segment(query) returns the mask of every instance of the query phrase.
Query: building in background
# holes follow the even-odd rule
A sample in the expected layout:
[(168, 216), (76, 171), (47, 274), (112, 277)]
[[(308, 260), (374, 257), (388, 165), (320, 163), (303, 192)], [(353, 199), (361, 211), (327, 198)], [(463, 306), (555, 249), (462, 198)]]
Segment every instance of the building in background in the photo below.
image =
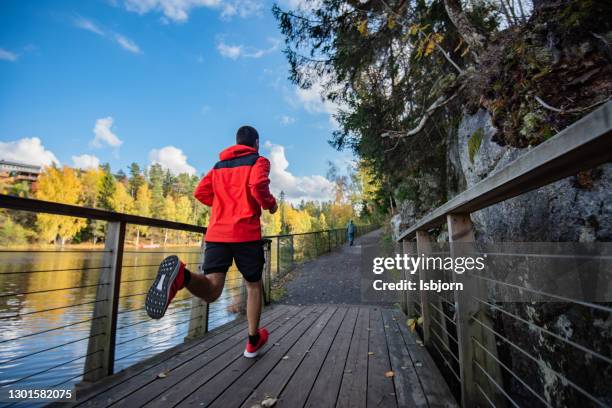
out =
[(0, 160), (0, 181), (11, 183), (17, 183), (24, 181), (31, 183), (35, 183), (42, 171), (42, 167), (19, 162)]

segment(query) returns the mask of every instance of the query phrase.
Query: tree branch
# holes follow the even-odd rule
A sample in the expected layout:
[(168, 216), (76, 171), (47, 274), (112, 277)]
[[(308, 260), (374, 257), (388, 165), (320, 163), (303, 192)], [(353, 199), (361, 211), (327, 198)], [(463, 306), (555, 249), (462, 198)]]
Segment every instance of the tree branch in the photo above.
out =
[(462, 85), (454, 94), (449, 97), (445, 99), (444, 95), (442, 95), (435, 100), (425, 112), (419, 121), (418, 125), (414, 128), (408, 131), (394, 131), (390, 130), (383, 133), (380, 137), (387, 138), (400, 138), (413, 136), (417, 134), (422, 131), (430, 117), (440, 108), (444, 106), (454, 99), (458, 94), (463, 87)]
[[(452, 66), (457, 70), (459, 74), (463, 74), (464, 72), (452, 59), (447, 51), (436, 42), (434, 42), (437, 48), (443, 55)], [(403, 18), (403, 17), (395, 11), (383, 0), (381, 0), (382, 4), (384, 5), (386, 9), (395, 15), (396, 17)], [(397, 22), (403, 27), (407, 28), (405, 24), (400, 21)], [(423, 36), (423, 33), (419, 31), (419, 37)]]
[(445, 8), (450, 19), (457, 29), (457, 30), (464, 40), (477, 54), (483, 50), (486, 40), (485, 36), (481, 34), (473, 24), (468, 19), (462, 7), (460, 0), (444, 0)]

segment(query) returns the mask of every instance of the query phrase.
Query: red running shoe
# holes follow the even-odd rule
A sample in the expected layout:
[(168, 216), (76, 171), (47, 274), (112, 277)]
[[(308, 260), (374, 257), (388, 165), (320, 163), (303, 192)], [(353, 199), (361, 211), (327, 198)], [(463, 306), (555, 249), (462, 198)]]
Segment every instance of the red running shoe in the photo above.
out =
[(247, 340), (246, 348), (243, 354), (245, 358), (255, 358), (258, 354), (261, 349), (266, 343), (269, 337), (268, 331), (264, 328), (258, 329), (259, 336), (259, 340), (256, 345), (253, 345)]
[(164, 258), (159, 267), (157, 277), (151, 286), (147, 294), (145, 306), (148, 315), (154, 319), (159, 319), (163, 317), (171, 301), (175, 296), (178, 291), (184, 287), (184, 272), (185, 264), (175, 255)]

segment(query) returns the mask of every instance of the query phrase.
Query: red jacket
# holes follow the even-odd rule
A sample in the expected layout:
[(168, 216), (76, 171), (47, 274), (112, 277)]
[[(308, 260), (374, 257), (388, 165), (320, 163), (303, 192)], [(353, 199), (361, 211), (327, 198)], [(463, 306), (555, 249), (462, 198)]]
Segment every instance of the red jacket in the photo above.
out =
[(269, 190), (269, 179), (270, 163), (266, 158), (259, 156), (256, 149), (245, 145), (234, 145), (222, 151), (219, 156), (220, 160), (205, 176), (200, 182), (194, 193), (195, 198), (204, 204), (213, 208), (206, 234), (206, 242), (248, 242), (262, 239), (260, 222), (261, 208), (268, 210), (274, 207), (276, 202)]

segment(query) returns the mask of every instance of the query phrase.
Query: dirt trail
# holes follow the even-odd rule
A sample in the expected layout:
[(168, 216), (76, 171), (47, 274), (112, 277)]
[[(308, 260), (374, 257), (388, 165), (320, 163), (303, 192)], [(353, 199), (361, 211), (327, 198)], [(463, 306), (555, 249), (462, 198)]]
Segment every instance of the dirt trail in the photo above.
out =
[(376, 230), (356, 239), (352, 247), (346, 244), (310, 262), (303, 264), (290, 274), (296, 277), (285, 285), (286, 293), (279, 303), (294, 304), (319, 304), (323, 303), (336, 304), (361, 304), (360, 283), (360, 273), (361, 251), (362, 245), (374, 245), (379, 242), (381, 230)]

